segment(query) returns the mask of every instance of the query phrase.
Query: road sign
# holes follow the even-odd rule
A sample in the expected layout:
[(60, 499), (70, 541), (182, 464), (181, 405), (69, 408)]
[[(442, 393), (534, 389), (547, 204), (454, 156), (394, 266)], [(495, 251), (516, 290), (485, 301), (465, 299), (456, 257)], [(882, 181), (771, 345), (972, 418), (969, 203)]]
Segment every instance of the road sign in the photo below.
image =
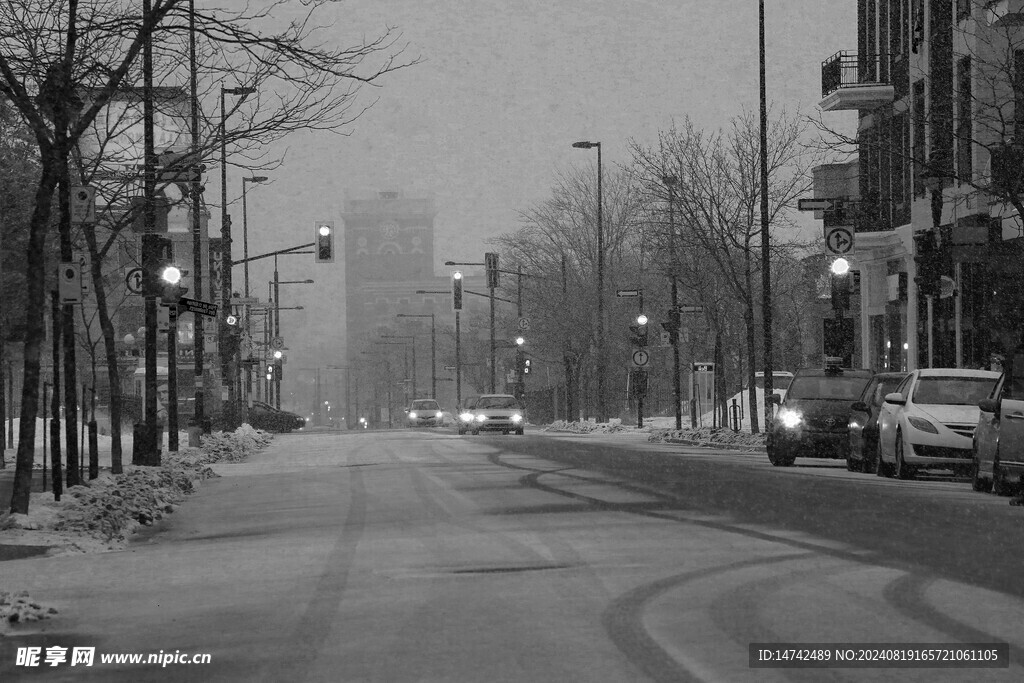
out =
[(830, 253), (838, 255), (844, 255), (848, 254), (852, 251), (854, 242), (853, 232), (852, 228), (843, 226), (832, 226), (827, 228), (825, 233), (826, 241), (826, 245)]
[(71, 222), (74, 225), (96, 223), (95, 204), (95, 189), (88, 186), (73, 186), (71, 190), (70, 204)]
[(283, 337), (275, 336), (270, 341), (270, 348), (276, 351), (284, 349), (285, 343)]
[(143, 272), (142, 268), (133, 268), (127, 271), (125, 279), (126, 286), (129, 292), (133, 294), (141, 294), (142, 290)]
[(529, 318), (521, 317), (518, 321), (518, 329), (523, 331), (527, 331), (530, 327), (530, 323)]
[(217, 305), (212, 303), (186, 298), (181, 298), (178, 304), (190, 312), (213, 317), (217, 316)]
[(698, 306), (684, 305), (680, 307), (680, 313), (704, 313), (704, 306)]
[(259, 304), (260, 301), (258, 297), (232, 297), (230, 300), (231, 305), (252, 305)]
[(74, 303), (81, 303), (82, 299), (81, 274), (80, 264), (72, 262), (65, 262), (58, 265), (59, 283), (59, 292), (61, 303), (67, 304)]
[(635, 349), (632, 354), (632, 364), (636, 367), (645, 367), (649, 361), (649, 354), (646, 350), (640, 349)]
[(454, 371), (456, 370), (456, 366), (449, 366), (448, 365), (444, 366), (444, 368), (445, 371)]
[(817, 211), (832, 210), (836, 208), (840, 201), (833, 199), (800, 199), (798, 202), (798, 210), (803, 211)]
[(616, 290), (616, 297), (636, 297), (640, 296), (640, 290), (633, 289), (631, 290)]

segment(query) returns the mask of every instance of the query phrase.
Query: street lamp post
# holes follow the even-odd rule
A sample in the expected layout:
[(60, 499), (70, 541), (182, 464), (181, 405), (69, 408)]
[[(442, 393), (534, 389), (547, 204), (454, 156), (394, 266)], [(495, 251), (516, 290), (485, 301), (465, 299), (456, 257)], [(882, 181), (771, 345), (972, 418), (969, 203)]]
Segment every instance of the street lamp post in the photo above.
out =
[(226, 320), (231, 304), (231, 269), (232, 265), (231, 234), (231, 221), (227, 210), (226, 125), (227, 114), (225, 106), (225, 96), (230, 94), (241, 98), (239, 105), (249, 95), (255, 93), (255, 89), (244, 87), (227, 88), (221, 87), (220, 95), (221, 121), (220, 125), (221, 141), (221, 225), (222, 250), (221, 295), (223, 316), (221, 314), (221, 350), (222, 364), (227, 373), (222, 382), (227, 384), (229, 401), (232, 419), (234, 419), (235, 404), (237, 399), (234, 361), (230, 347), (226, 342), (229, 332)]
[[(662, 180), (668, 191), (668, 197), (670, 230), (669, 241), (671, 270), (669, 274), (671, 286), (670, 341), (672, 349), (673, 363), (673, 390), (675, 423), (677, 431), (682, 429), (680, 362), (678, 343), (680, 328), (680, 312), (678, 306), (678, 287), (676, 275), (676, 267), (674, 207), (674, 189), (678, 182), (678, 178), (670, 175), (664, 175)], [(691, 414), (691, 425), (695, 422)]]
[(436, 399), (437, 398), (436, 357), (436, 339), (435, 314), (405, 314), (399, 313), (396, 317), (404, 318), (419, 317), (429, 317), (431, 320), (431, 353), (432, 373), (431, 396)]
[(759, 113), (760, 125), (760, 198), (761, 232), (762, 300), (763, 341), (764, 353), (764, 427), (766, 431), (772, 419), (773, 406), (767, 399), (773, 392), (773, 355), (769, 223), (767, 145), (767, 113), (765, 67), (765, 37), (764, 0), (759, 1), (759, 89), (760, 109)]
[[(247, 300), (250, 296), (249, 259), (247, 219), (247, 198), (246, 187), (249, 182), (262, 183), (269, 179), (265, 176), (255, 176), (253, 177), (243, 177), (242, 182), (243, 234), (243, 248), (244, 270), (243, 295)], [(247, 407), (251, 396), (253, 379), (252, 364), (247, 362), (245, 373), (246, 377), (244, 393)], [(251, 336), (252, 331), (250, 323), (251, 311), (250, 304), (245, 303), (245, 327), (247, 334)]]
[(604, 298), (604, 248), (602, 210), (602, 177), (601, 142), (580, 141), (572, 144), (574, 148), (586, 149), (597, 148), (597, 284), (598, 322), (599, 327), (598, 342), (597, 377), (597, 402), (598, 420), (604, 422), (607, 418), (605, 404), (605, 337)]
[[(273, 301), (274, 305), (273, 326), (273, 339), (279, 338), (280, 334), (279, 313), (284, 308), (280, 306), (279, 287), (282, 284), (311, 284), (315, 281), (311, 279), (299, 281), (280, 281), (279, 277), (278, 262), (278, 254), (274, 254), (274, 279), (267, 284), (273, 286)], [(280, 409), (280, 375), (274, 377), (273, 385), (270, 393), (274, 393), (274, 404), (276, 408)]]

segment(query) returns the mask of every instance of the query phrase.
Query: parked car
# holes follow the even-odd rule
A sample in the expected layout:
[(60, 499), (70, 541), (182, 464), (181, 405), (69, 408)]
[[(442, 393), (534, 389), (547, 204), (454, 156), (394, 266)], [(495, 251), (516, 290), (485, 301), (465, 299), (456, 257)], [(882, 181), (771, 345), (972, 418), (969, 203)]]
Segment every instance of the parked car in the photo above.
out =
[(979, 402), (979, 418), (972, 445), (972, 488), (977, 491), (993, 491), (1000, 495), (1010, 494), (1015, 486), (1019, 487), (1024, 475), (1024, 354), (1017, 354), (1007, 371), (1003, 373), (990, 395)]
[(472, 410), (473, 420), (470, 430), (476, 436), (482, 431), (502, 431), (505, 435), (513, 431), (518, 435), (524, 435), (525, 414), (519, 402), (515, 396), (507, 394), (484, 394), (477, 399)]
[(914, 370), (903, 380), (894, 392), (886, 395), (878, 417), (879, 441), (879, 475), (911, 479), (919, 468), (940, 468), (966, 473), (973, 467), (972, 442), (980, 417), (979, 402), (990, 395), (1001, 374), (982, 370), (933, 368)]
[(266, 403), (259, 401), (252, 401), (252, 407), (248, 409), (248, 422), (254, 428), (272, 432), (285, 433), (305, 427), (307, 421), (303, 417), (291, 412), (278, 409)]
[(872, 473), (877, 470), (878, 454), (878, 434), (877, 419), (885, 395), (892, 393), (906, 376), (907, 372), (883, 372), (873, 376), (857, 401), (852, 404), (848, 428), (850, 443), (850, 448), (846, 460), (848, 470), (866, 473)]
[(770, 462), (776, 466), (791, 466), (797, 456), (846, 458), (850, 446), (848, 429), (851, 406), (860, 396), (873, 374), (870, 370), (839, 368), (835, 359), (828, 359), (824, 367), (797, 369), (784, 397), (774, 392), (769, 401), (780, 406), (767, 432), (767, 451)]
[(459, 435), (463, 435), (472, 428), (475, 417), (473, 410), (478, 397), (472, 397), (463, 400), (462, 406), (460, 406), (457, 417), (457, 430)]
[(444, 413), (438, 403), (435, 399), (416, 399), (411, 402), (409, 407), (406, 411), (406, 422), (408, 427), (421, 427), (425, 426), (436, 427), (442, 426)]

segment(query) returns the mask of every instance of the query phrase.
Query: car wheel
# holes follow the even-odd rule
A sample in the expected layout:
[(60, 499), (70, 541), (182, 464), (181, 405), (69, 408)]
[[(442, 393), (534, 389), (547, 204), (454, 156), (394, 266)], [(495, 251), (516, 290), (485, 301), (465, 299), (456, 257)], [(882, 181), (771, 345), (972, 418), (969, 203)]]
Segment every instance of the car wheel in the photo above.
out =
[(877, 468), (877, 461), (878, 453), (877, 448), (869, 448), (870, 442), (866, 442), (862, 447), (861, 472), (867, 474), (872, 474), (876, 472)]
[(907, 480), (914, 478), (914, 470), (905, 462), (904, 447), (901, 433), (897, 431), (895, 446), (895, 453), (896, 459), (894, 476), (898, 479)]
[(772, 444), (767, 450), (769, 460), (773, 466), (791, 466), (795, 459), (776, 445)]
[(480, 433), (479, 429), (474, 429), (470, 432), (475, 436), (478, 436)]
[(876, 449), (876, 474), (880, 477), (892, 477), (892, 465), (887, 462), (883, 459), (881, 441), (879, 440)]
[(862, 471), (863, 467), (862, 463), (857, 462), (853, 457), (852, 449), (846, 456), (845, 460), (846, 464), (846, 468), (849, 472)]
[(503, 430), (502, 433), (503, 435), (507, 436), (509, 433), (509, 431), (507, 430)]
[(999, 462), (998, 451), (994, 458), (993, 464), (991, 489), (993, 493), (999, 496), (1007, 496), (1012, 494), (1010, 483), (1007, 480), (1005, 472), (1002, 469)]
[(524, 435), (524, 430), (521, 428), (516, 430), (516, 435), (520, 435), (520, 436)]
[(990, 492), (993, 487), (993, 480), (981, 477), (980, 464), (977, 453), (975, 452), (971, 469), (972, 489), (977, 492)]

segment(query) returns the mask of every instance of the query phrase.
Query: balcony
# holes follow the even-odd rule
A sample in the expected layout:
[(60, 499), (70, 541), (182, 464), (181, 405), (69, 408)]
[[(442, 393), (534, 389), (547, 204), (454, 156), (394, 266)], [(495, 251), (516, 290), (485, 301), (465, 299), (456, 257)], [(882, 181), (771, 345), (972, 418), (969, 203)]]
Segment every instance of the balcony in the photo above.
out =
[(893, 102), (895, 95), (895, 88), (888, 78), (889, 55), (875, 55), (859, 56), (855, 53), (850, 53), (841, 51), (822, 62), (822, 100), (819, 105), (823, 111), (831, 111), (873, 109)]

